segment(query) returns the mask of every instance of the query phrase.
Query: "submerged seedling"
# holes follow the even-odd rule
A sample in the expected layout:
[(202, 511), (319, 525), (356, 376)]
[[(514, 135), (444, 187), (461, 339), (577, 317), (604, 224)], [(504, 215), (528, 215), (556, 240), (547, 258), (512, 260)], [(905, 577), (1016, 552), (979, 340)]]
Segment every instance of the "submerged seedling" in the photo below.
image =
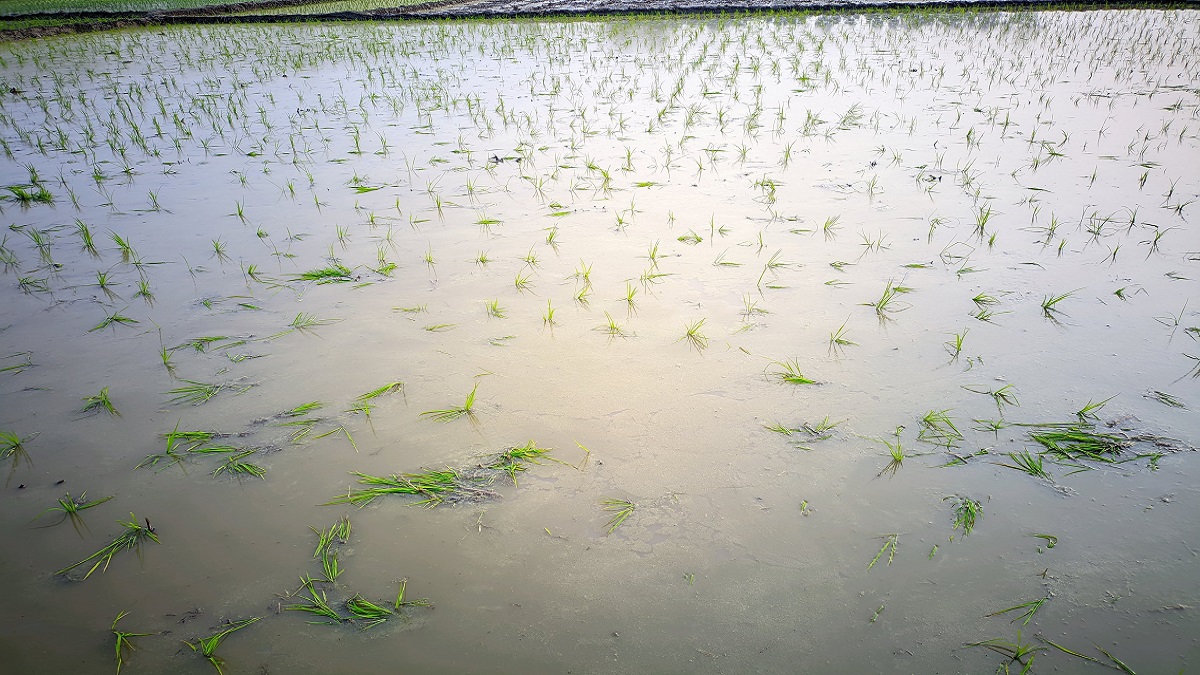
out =
[(951, 501), (955, 515), (952, 529), (962, 529), (964, 537), (971, 534), (976, 523), (983, 515), (983, 508), (980, 501), (957, 495), (952, 495), (943, 499), (943, 501)]
[(867, 569), (870, 570), (876, 563), (880, 561), (885, 552), (888, 552), (887, 564), (889, 567), (892, 563), (898, 546), (899, 533), (891, 533), (878, 537), (885, 541), (876, 555), (868, 565)]
[(1034, 615), (1051, 597), (1047, 596), (1010, 607), (986, 615), (986, 617), (994, 617), (1018, 610), (1026, 610), (1012, 620), (1013, 623), (1023, 618), (1022, 626), (1027, 625)]

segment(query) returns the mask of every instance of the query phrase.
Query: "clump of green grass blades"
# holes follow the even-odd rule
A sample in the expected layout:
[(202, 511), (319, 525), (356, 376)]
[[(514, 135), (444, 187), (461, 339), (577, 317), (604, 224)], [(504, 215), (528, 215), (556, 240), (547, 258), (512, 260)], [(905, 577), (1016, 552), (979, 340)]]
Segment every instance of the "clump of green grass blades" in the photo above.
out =
[(610, 534), (616, 529), (632, 515), (636, 508), (636, 504), (627, 500), (611, 498), (600, 500), (604, 511), (613, 513), (614, 514), (606, 524), (607, 530), (606, 534)]
[(110, 629), (115, 638), (115, 654), (117, 666), (116, 671), (119, 674), (124, 663), (134, 650), (134, 646), (132, 642), (132, 638), (154, 635), (154, 633), (136, 633), (118, 630), (117, 623), (128, 614), (128, 611), (122, 611), (117, 615), (112, 624)]
[(103, 387), (97, 395), (83, 397), (84, 404), (80, 412), (83, 414), (103, 412), (107, 412), (110, 416), (120, 417), (121, 415), (112, 403), (109, 397), (109, 391), (108, 387)]
[[(966, 646), (987, 648), (1009, 658), (1009, 663), (1016, 662), (1022, 666), (1021, 673), (1029, 673), (1037, 652), (1047, 651), (1046, 647), (1035, 646), (1029, 643), (1022, 642), (1020, 631), (1017, 632), (1017, 640), (1013, 642), (1000, 638), (994, 638), (974, 643), (967, 643)], [(1003, 670), (1008, 671), (1008, 662), (1002, 665)]]
[(105, 571), (115, 555), (123, 550), (135, 550), (140, 556), (142, 543), (149, 540), (160, 544), (159, 538), (146, 518), (144, 526), (139, 522), (134, 514), (130, 512), (130, 519), (126, 521), (117, 521), (126, 529), (111, 542), (92, 555), (63, 569), (57, 571), (54, 575), (63, 575), (84, 565), (93, 563), (81, 579), (85, 580), (98, 569)]
[(43, 527), (51, 527), (59, 524), (69, 519), (77, 533), (82, 534), (80, 527), (87, 528), (86, 523), (82, 520), (81, 512), (104, 503), (114, 498), (114, 496), (110, 496), (97, 500), (87, 500), (86, 491), (77, 498), (73, 497), (68, 493), (63, 497), (58, 499), (58, 505), (47, 509), (35, 516), (32, 522), (52, 511), (59, 511), (63, 514), (60, 519)]
[(508, 475), (516, 485), (516, 474), (526, 469), (526, 463), (536, 463), (537, 459), (549, 453), (551, 449), (538, 447), (532, 439), (526, 445), (510, 447), (486, 461), (469, 468), (458, 470), (450, 468), (413, 473), (393, 474), (389, 476), (374, 476), (358, 472), (353, 472), (362, 487), (349, 489), (345, 495), (340, 495), (326, 504), (352, 504), (361, 508), (379, 498), (391, 494), (413, 495), (423, 497), (414, 505), (434, 507), (449, 499), (479, 499), (497, 495), (487, 487), (501, 474)]
[(952, 501), (955, 514), (953, 529), (962, 529), (964, 537), (970, 535), (978, 519), (983, 517), (983, 508), (981, 502), (957, 495), (953, 495), (942, 500), (945, 501)]
[(31, 460), (24, 444), (36, 436), (37, 433), (24, 438), (13, 432), (6, 430), (0, 430), (0, 461), (11, 460), (11, 466), (8, 477), (10, 481), (13, 474), (22, 462), (31, 464)]
[(326, 267), (306, 271), (295, 276), (295, 279), (302, 281), (311, 281), (320, 284), (350, 282), (355, 280), (352, 270), (339, 263), (335, 263)]
[(1096, 431), (1086, 425), (1071, 424), (1058, 428), (1033, 431), (1029, 434), (1031, 439), (1046, 448), (1046, 452), (1068, 460), (1089, 460), (1110, 463), (1114, 461), (1114, 457), (1129, 447), (1128, 441), (1120, 436)]
[(788, 359), (786, 360), (772, 363), (779, 368), (771, 373), (784, 382), (792, 384), (816, 384), (816, 381), (809, 378), (803, 375), (797, 359)]
[(219, 675), (224, 675), (223, 666), (226, 662), (215, 653), (223, 640), (231, 634), (244, 628), (258, 621), (262, 617), (255, 617), (234, 622), (230, 622), (224, 630), (204, 638), (198, 638), (194, 641), (183, 642), (194, 651), (202, 655), (215, 668)]
[(439, 409), (422, 412), (420, 416), (424, 417), (428, 416), (436, 421), (443, 422), (447, 422), (455, 420), (463, 416), (471, 416), (478, 386), (477, 382), (472, 390), (467, 396), (464, 405), (445, 409)]
[(1007, 453), (1013, 463), (1009, 464), (998, 462), (997, 465), (1022, 471), (1032, 476), (1049, 481), (1053, 480), (1052, 476), (1044, 469), (1042, 456), (1033, 454), (1025, 450), (1019, 452)]

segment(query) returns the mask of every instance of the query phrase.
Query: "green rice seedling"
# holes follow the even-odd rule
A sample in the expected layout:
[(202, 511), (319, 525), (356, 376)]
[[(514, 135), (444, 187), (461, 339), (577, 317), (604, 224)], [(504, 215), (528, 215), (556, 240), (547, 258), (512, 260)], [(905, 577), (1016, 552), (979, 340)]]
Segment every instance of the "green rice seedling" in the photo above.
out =
[(248, 476), (253, 476), (261, 479), (265, 479), (266, 468), (244, 461), (245, 458), (255, 453), (256, 449), (250, 449), (233, 455), (229, 456), (224, 463), (218, 466), (212, 473), (213, 476), (217, 476), (223, 473), (237, 477)]
[(543, 325), (552, 327), (556, 325), (555, 317), (555, 310), (552, 306), (550, 299), (547, 299), (547, 306), (542, 318), (543, 318)]
[(696, 245), (702, 242), (703, 238), (698, 234), (692, 230), (690, 230), (685, 234), (680, 236), (676, 240), (689, 245)]
[(1061, 309), (1058, 308), (1059, 303), (1072, 296), (1081, 289), (1076, 289), (1066, 293), (1055, 295), (1051, 295), (1045, 296), (1041, 304), (1043, 315), (1047, 318), (1054, 319), (1056, 315), (1061, 313)]
[(624, 330), (606, 310), (605, 315), (606, 322), (603, 324), (594, 328), (593, 330), (604, 332), (611, 337), (628, 337), (629, 333)]
[(626, 303), (629, 313), (633, 313), (636, 312), (636, 296), (638, 292), (637, 288), (627, 281), (625, 295), (619, 299)]
[(985, 617), (991, 617), (1000, 616), (1007, 613), (1019, 610), (1026, 610), (1011, 621), (1014, 622), (1023, 618), (1022, 626), (1026, 626), (1035, 614), (1051, 597), (1047, 596), (1042, 598), (1030, 601), (985, 615)]
[(117, 521), (125, 530), (108, 544), (87, 558), (55, 572), (56, 576), (65, 574), (89, 563), (93, 563), (81, 579), (85, 580), (99, 568), (102, 572), (106, 571), (114, 556), (124, 550), (132, 550), (138, 553), (140, 559), (142, 545), (147, 541), (160, 542), (156, 532), (147, 519), (144, 526), (138, 522), (134, 514), (130, 512), (130, 519), (126, 521)]
[(426, 598), (422, 598), (410, 600), (406, 598), (407, 579), (401, 579), (399, 583), (399, 590), (393, 608), (397, 613), (401, 607), (408, 607), (412, 606), (427, 607), (431, 606), (430, 601)]
[(345, 608), (353, 617), (350, 621), (361, 622), (363, 630), (369, 629), (382, 623), (395, 616), (392, 610), (369, 601), (359, 594), (357, 594), (345, 601)]
[(1052, 476), (1043, 468), (1043, 458), (1039, 455), (1035, 455), (1026, 450), (1007, 453), (1012, 462), (1011, 464), (996, 462), (997, 465), (1025, 472), (1029, 475), (1049, 481), (1053, 480)]
[(426, 325), (423, 329), (428, 332), (445, 332), (454, 329), (458, 324), (433, 324), (431, 325)]
[(983, 515), (983, 508), (980, 501), (957, 495), (952, 495), (943, 499), (943, 501), (952, 501), (955, 517), (952, 529), (962, 529), (964, 537), (971, 534), (976, 523)]
[(68, 493), (63, 497), (58, 499), (58, 505), (47, 509), (35, 516), (31, 523), (53, 511), (58, 511), (63, 514), (60, 519), (43, 527), (50, 527), (60, 524), (65, 521), (69, 520), (77, 533), (82, 536), (81, 528), (88, 529), (80, 514), (85, 510), (99, 505), (111, 500), (115, 496), (110, 496), (97, 500), (87, 500), (86, 491), (77, 498), (73, 497)]
[(993, 296), (984, 293), (980, 293), (972, 298), (972, 302), (981, 309), (997, 304), (999, 301)]
[(706, 320), (702, 317), (701, 319), (685, 324), (685, 334), (678, 341), (686, 340), (688, 344), (700, 352), (708, 346), (709, 339), (701, 331)]
[(964, 439), (963, 435), (958, 429), (949, 415), (949, 409), (939, 411), (928, 411), (919, 421), (920, 430), (918, 440), (933, 444), (945, 446), (947, 448), (954, 447)]
[(36, 437), (36, 433), (23, 438), (13, 432), (6, 430), (0, 430), (0, 461), (12, 460), (8, 479), (11, 480), (13, 474), (22, 462), (32, 464), (31, 459), (24, 444)]
[(574, 295), (574, 299), (575, 303), (583, 307), (588, 307), (590, 300), (590, 296), (592, 292), (592, 288), (590, 284), (579, 287)]
[(523, 274), (518, 272), (514, 280), (514, 286), (518, 292), (524, 292), (531, 289), (532, 285), (532, 273), (527, 273)]
[(1035, 646), (1029, 643), (1022, 642), (1020, 630), (1018, 631), (1016, 643), (1000, 638), (994, 638), (974, 643), (967, 643), (966, 646), (975, 647), (982, 647), (991, 650), (1009, 658), (1011, 662), (1016, 662), (1022, 665), (1022, 673), (1029, 673), (1037, 653), (1047, 651), (1047, 648)]
[(629, 518), (636, 509), (636, 504), (627, 500), (612, 498), (605, 498), (600, 502), (604, 511), (614, 513), (605, 525), (607, 529), (606, 534), (610, 534)]
[(284, 607), (285, 611), (297, 611), (306, 612), (325, 619), (324, 621), (314, 621), (309, 623), (332, 625), (342, 624), (347, 620), (329, 605), (327, 596), (325, 592), (315, 587), (313, 579), (306, 576), (301, 578), (301, 591), (306, 591), (307, 595), (296, 594), (301, 601)]
[[(18, 286), (23, 293), (28, 294), (32, 294), (37, 292), (48, 293), (50, 290), (47, 278), (41, 278), (27, 276), (18, 278)], [(102, 324), (102, 328), (108, 324)]]
[(777, 361), (771, 362), (771, 365), (777, 366), (777, 370), (770, 373), (786, 383), (806, 385), (813, 384), (817, 384), (817, 381), (811, 379), (802, 374), (798, 359), (793, 358), (782, 361)]
[(1007, 384), (997, 389), (991, 389), (976, 385), (964, 385), (962, 389), (979, 394), (985, 394), (991, 396), (997, 405), (999, 411), (1003, 413), (1003, 406), (1008, 405), (1019, 405), (1011, 384)]
[(1094, 420), (1098, 420), (1099, 418), (1096, 412), (1104, 407), (1110, 401), (1115, 397), (1115, 395), (1098, 402), (1094, 402), (1089, 399), (1088, 403), (1075, 413), (1081, 425), (1082, 424), (1087, 424), (1089, 419)]
[(420, 496), (425, 498), (417, 505), (428, 506), (435, 506), (443, 501), (445, 497), (468, 487), (464, 483), (458, 472), (451, 469), (427, 471), (423, 473), (392, 474), (386, 477), (373, 476), (358, 472), (351, 472), (358, 477), (358, 483), (366, 487), (348, 490), (346, 494), (333, 499), (326, 505), (351, 504), (361, 508), (388, 494), (399, 494)]
[(120, 620), (128, 615), (129, 611), (122, 611), (116, 617), (112, 623), (110, 629), (115, 639), (116, 673), (119, 674), (124, 664), (129, 658), (135, 649), (132, 639), (134, 638), (154, 635), (157, 633), (137, 633), (118, 630), (117, 625)]
[(431, 244), (427, 246), (426, 252), (422, 255), (422, 259), (431, 270), (436, 264), (436, 260), (432, 253)]
[(887, 447), (890, 460), (886, 466), (877, 474), (877, 477), (887, 474), (894, 476), (902, 466), (903, 460), (907, 457), (907, 452), (900, 441), (900, 434), (902, 427), (899, 427), (894, 434), (894, 441), (890, 441), (886, 439), (877, 439)]
[(353, 270), (339, 263), (333, 263), (325, 267), (309, 270), (293, 276), (294, 280), (305, 281), (310, 281), (320, 284), (352, 282), (357, 280), (353, 273)]
[(742, 263), (726, 260), (725, 257), (729, 250), (724, 251), (714, 260), (713, 265), (720, 267), (740, 267)]
[(314, 436), (314, 440), (317, 440), (340, 433), (345, 436), (357, 454), (359, 450), (351, 434), (345, 427), (341, 425), (325, 432)]
[(109, 397), (109, 391), (108, 387), (104, 387), (95, 395), (85, 397), (81, 400), (85, 403), (79, 413), (83, 414), (105, 412), (111, 416), (120, 417), (120, 412), (113, 405)]
[(1045, 448), (1047, 453), (1069, 460), (1077, 461), (1081, 459), (1104, 462), (1112, 462), (1114, 457), (1129, 448), (1130, 442), (1124, 438), (1116, 435), (1094, 431), (1091, 427), (1083, 425), (1072, 425), (1067, 427), (1033, 431), (1029, 433), (1030, 438)]
[(520, 259), (530, 268), (537, 268), (539, 265), (539, 261), (532, 246), (527, 254)]
[(75, 219), (75, 223), (76, 232), (79, 238), (82, 249), (90, 255), (98, 258), (99, 254), (94, 241), (93, 236), (88, 225), (80, 219)]
[(437, 409), (423, 412), (418, 415), (421, 417), (427, 417), (439, 422), (449, 422), (464, 416), (473, 417), (473, 408), (479, 383), (476, 383), (471, 391), (467, 396), (462, 406), (443, 409)]
[(848, 338), (847, 320), (840, 325), (835, 331), (831, 332), (829, 340), (829, 348), (834, 351), (843, 349), (849, 346), (856, 346), (857, 344)]
[(224, 630), (204, 638), (198, 638), (194, 641), (183, 641), (187, 646), (204, 657), (217, 671), (219, 675), (224, 675), (223, 667), (225, 662), (216, 652), (223, 640), (233, 633), (245, 628), (258, 621), (262, 617), (255, 617), (229, 623)]
[(122, 257), (122, 262), (128, 262), (139, 258), (129, 241), (123, 238), (116, 233), (110, 231), (112, 241), (117, 245)]
[(745, 294), (743, 297), (744, 308), (741, 312), (744, 321), (749, 320), (749, 318), (756, 315), (769, 314), (769, 310), (759, 307), (758, 302), (752, 300), (750, 294)]
[(0, 362), (4, 362), (10, 359), (21, 359), (21, 360), (0, 366), (0, 373), (6, 373), (19, 374), (25, 370), (37, 366), (32, 361), (32, 352), (25, 351), (12, 354), (4, 357), (0, 357)]
[(474, 260), (476, 264), (482, 267), (486, 267), (491, 261), (486, 251), (481, 251)]
[(531, 462), (537, 464), (540, 457), (551, 451), (549, 448), (539, 448), (534, 441), (530, 440), (526, 445), (510, 447), (501, 453), (487, 468), (502, 471), (507, 474), (515, 486), (517, 482), (517, 473), (527, 470), (526, 464)]
[(507, 314), (503, 307), (500, 306), (498, 300), (489, 300), (485, 302), (485, 308), (488, 316), (501, 319), (506, 318)]
[(340, 566), (339, 560), (336, 552), (326, 548), (321, 555), (322, 570), (324, 574), (324, 581), (334, 584), (344, 571)]
[(881, 321), (890, 319), (892, 313), (902, 311), (908, 308), (909, 304), (897, 301), (897, 296), (905, 291), (900, 289), (906, 288), (896, 286), (893, 280), (889, 280), (886, 284), (883, 292), (878, 300), (862, 304), (873, 307)]
[(111, 314), (106, 314), (105, 318), (87, 332), (93, 332), (102, 330), (111, 326), (120, 325), (132, 325), (140, 322), (117, 311)]
[(318, 542), (313, 556), (314, 560), (320, 559), (326, 551), (336, 544), (344, 544), (348, 543), (352, 527), (348, 516), (343, 516), (326, 530), (319, 530), (309, 527), (318, 537)]
[(369, 418), (370, 412), (370, 402), (375, 399), (398, 391), (404, 394), (404, 382), (400, 381), (394, 381), (386, 384), (373, 390), (360, 395), (355, 400), (355, 407), (351, 410), (364, 412)]
[(205, 403), (229, 386), (222, 383), (208, 383), (186, 379), (181, 379), (182, 384), (165, 392), (170, 397), (169, 402), (176, 404), (200, 405)]
[(885, 552), (888, 552), (887, 565), (891, 565), (898, 547), (899, 533), (892, 533), (883, 535), (879, 538), (884, 540), (883, 544), (876, 555), (868, 565), (867, 569), (869, 570), (877, 563), (881, 560)]
[(1055, 535), (1042, 533), (1035, 533), (1030, 536), (1045, 540), (1047, 549), (1053, 549), (1058, 543), (1059, 538)]

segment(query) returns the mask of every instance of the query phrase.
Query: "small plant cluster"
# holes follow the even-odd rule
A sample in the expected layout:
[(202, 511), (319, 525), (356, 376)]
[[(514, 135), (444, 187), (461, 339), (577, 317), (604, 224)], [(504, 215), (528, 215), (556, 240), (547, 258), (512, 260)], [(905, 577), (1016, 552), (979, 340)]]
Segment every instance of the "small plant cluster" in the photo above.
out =
[(405, 473), (377, 476), (352, 471), (361, 487), (348, 489), (347, 494), (336, 497), (326, 504), (350, 504), (363, 507), (386, 495), (397, 494), (421, 497), (413, 505), (434, 507), (444, 503), (479, 500), (499, 496), (491, 487), (500, 475), (508, 476), (515, 486), (518, 473), (526, 470), (529, 463), (535, 464), (552, 449), (538, 447), (533, 440), (524, 445), (510, 447), (474, 466), (458, 469), (429, 470), (417, 473)]

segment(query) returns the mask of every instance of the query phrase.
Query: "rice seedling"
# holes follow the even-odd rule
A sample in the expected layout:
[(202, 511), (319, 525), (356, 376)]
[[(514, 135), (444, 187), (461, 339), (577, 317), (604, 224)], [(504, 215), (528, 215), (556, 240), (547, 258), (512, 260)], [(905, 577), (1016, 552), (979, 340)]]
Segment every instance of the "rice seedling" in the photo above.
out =
[(1011, 464), (1000, 462), (996, 462), (997, 465), (1025, 472), (1029, 475), (1049, 481), (1053, 480), (1052, 476), (1044, 469), (1042, 456), (1035, 455), (1026, 450), (1016, 452), (1006, 453), (1012, 462)]
[(0, 461), (6, 461), (11, 460), (11, 465), (8, 480), (11, 480), (12, 476), (21, 463), (33, 464), (24, 444), (36, 437), (36, 433), (23, 438), (13, 432), (6, 430), (0, 430)]
[(814, 384), (818, 382), (802, 374), (798, 359), (794, 358), (781, 361), (774, 361), (770, 364), (778, 367), (771, 374), (786, 383), (803, 385)]
[(58, 505), (47, 509), (35, 516), (31, 523), (36, 521), (43, 516), (53, 511), (59, 511), (63, 516), (56, 521), (40, 527), (52, 527), (65, 521), (69, 520), (77, 533), (82, 537), (81, 528), (88, 529), (86, 524), (80, 514), (85, 510), (99, 505), (111, 500), (115, 496), (110, 496), (97, 500), (88, 500), (85, 491), (78, 497), (72, 497), (68, 492), (64, 497), (57, 499)]
[(879, 442), (883, 443), (888, 450), (890, 460), (887, 465), (880, 470), (876, 477), (882, 476), (886, 473), (893, 477), (902, 466), (902, 464), (908, 453), (900, 441), (900, 434), (903, 428), (899, 426), (893, 434), (894, 440), (890, 441), (886, 439), (878, 439)]
[(613, 514), (604, 526), (607, 528), (606, 535), (610, 534), (628, 519), (632, 515), (636, 508), (636, 504), (627, 500), (612, 498), (606, 498), (601, 500), (602, 510)]
[(95, 395), (85, 397), (81, 400), (85, 403), (79, 413), (83, 414), (105, 412), (111, 416), (120, 417), (120, 412), (113, 405), (110, 399), (108, 387), (104, 387)]
[(863, 303), (863, 305), (873, 307), (881, 321), (889, 320), (892, 313), (902, 311), (909, 308), (909, 304), (897, 301), (897, 296), (905, 291), (905, 287), (895, 285), (894, 280), (889, 280), (886, 284), (884, 289), (879, 299), (871, 302)]
[(465, 402), (462, 406), (443, 409), (431, 410), (420, 413), (421, 417), (428, 417), (440, 422), (447, 422), (455, 420), (463, 416), (473, 416), (472, 411), (478, 386), (477, 382), (472, 390), (467, 396)]
[(552, 305), (550, 299), (547, 299), (547, 304), (546, 309), (543, 314), (543, 325), (552, 327), (556, 325), (555, 317), (555, 310)]
[(229, 386), (221, 383), (208, 383), (186, 379), (181, 379), (182, 384), (167, 391), (166, 395), (170, 396), (169, 402), (176, 404), (200, 405), (205, 403)]
[(976, 523), (983, 515), (983, 508), (980, 501), (957, 495), (943, 498), (943, 501), (951, 501), (955, 516), (952, 529), (962, 529), (964, 537), (971, 534)]
[(349, 517), (344, 515), (326, 530), (319, 530), (309, 527), (318, 537), (318, 542), (313, 556), (314, 560), (320, 559), (335, 544), (347, 544), (352, 528)]
[(625, 295), (618, 299), (626, 303), (628, 312), (631, 314), (636, 312), (636, 296), (638, 292), (637, 288), (627, 281)]
[(985, 615), (985, 617), (993, 617), (1002, 615), (1019, 610), (1026, 610), (1012, 620), (1013, 623), (1023, 618), (1022, 626), (1026, 626), (1035, 614), (1051, 597), (1047, 596), (1020, 604)]
[(0, 358), (0, 362), (4, 362), (10, 359), (20, 359), (20, 361), (13, 362), (6, 365), (0, 366), (0, 373), (6, 373), (19, 374), (25, 370), (36, 366), (32, 360), (32, 352), (20, 352), (8, 355)]
[(158, 633), (138, 633), (118, 630), (117, 625), (120, 620), (128, 615), (129, 611), (122, 611), (116, 617), (109, 628), (115, 639), (115, 656), (117, 665), (116, 669), (117, 675), (119, 674), (124, 664), (130, 657), (135, 649), (132, 639), (134, 638), (155, 635)]
[(1011, 384), (1007, 384), (997, 389), (992, 389), (976, 385), (964, 385), (963, 389), (975, 393), (988, 395), (992, 397), (998, 409), (1002, 414), (1004, 405), (1019, 405)]
[(1066, 427), (1032, 431), (1029, 434), (1030, 439), (1045, 447), (1045, 452), (1071, 461), (1086, 460), (1112, 462), (1114, 457), (1129, 448), (1129, 440), (1116, 435), (1095, 431), (1086, 425), (1071, 425)]
[(265, 479), (266, 468), (244, 461), (245, 458), (256, 453), (257, 449), (249, 449), (227, 457), (225, 462), (212, 471), (213, 477), (218, 476), (223, 473), (233, 476), (239, 477), (246, 476), (253, 476), (261, 479)]
[(604, 332), (611, 337), (628, 337), (630, 334), (625, 331), (606, 310), (605, 315), (606, 322), (603, 324), (594, 328), (593, 330)]
[(1001, 638), (993, 638), (979, 642), (965, 644), (970, 647), (982, 647), (998, 653), (1009, 658), (1009, 662), (1016, 662), (1022, 665), (1022, 674), (1030, 672), (1036, 653), (1048, 651), (1045, 647), (1035, 646), (1029, 643), (1022, 642), (1020, 631), (1018, 629), (1016, 642), (1009, 641)]
[(301, 591), (306, 591), (307, 595), (296, 594), (301, 601), (284, 607), (285, 611), (301, 611), (323, 618), (326, 620), (309, 622), (318, 624), (335, 625), (348, 621), (329, 605), (327, 594), (314, 585), (314, 580), (306, 576), (301, 578)]
[(485, 308), (488, 316), (501, 319), (506, 318), (507, 314), (503, 307), (500, 306), (498, 300), (487, 300), (485, 303)]
[(892, 563), (898, 547), (900, 533), (891, 533), (879, 536), (884, 542), (878, 552), (868, 565), (866, 570), (869, 570), (877, 563), (881, 560), (885, 552), (888, 553), (887, 564), (889, 567)]
[(855, 346), (858, 344), (848, 338), (847, 320), (842, 323), (836, 330), (830, 333), (829, 342), (829, 347), (831, 351), (837, 351), (849, 346)]
[(531, 289), (532, 285), (532, 273), (527, 273), (523, 274), (518, 272), (514, 280), (514, 286), (518, 292), (524, 292)]
[(451, 468), (414, 473), (395, 474), (385, 477), (374, 476), (358, 472), (350, 472), (358, 478), (358, 483), (366, 487), (348, 489), (346, 494), (333, 499), (326, 505), (351, 504), (361, 508), (386, 495), (393, 494), (416, 495), (424, 498), (417, 505), (433, 507), (442, 502), (448, 496), (460, 491), (475, 494), (482, 492)]
[(215, 668), (219, 675), (224, 675), (223, 667), (226, 662), (215, 653), (222, 642), (230, 635), (258, 621), (262, 617), (253, 617), (251, 618), (228, 623), (225, 629), (205, 638), (198, 638), (193, 641), (183, 641), (187, 646), (205, 658)]
[(93, 332), (102, 330), (111, 326), (122, 325), (131, 325), (139, 323), (139, 321), (124, 315), (118, 311), (111, 314), (106, 314), (105, 318), (87, 332)]
[(85, 580), (99, 568), (102, 573), (106, 571), (114, 556), (121, 551), (130, 550), (135, 551), (141, 558), (142, 546), (146, 541), (160, 542), (156, 532), (146, 518), (144, 526), (139, 522), (134, 514), (130, 513), (129, 521), (117, 521), (125, 530), (105, 546), (85, 559), (55, 572), (55, 576), (64, 575), (89, 563), (93, 563), (81, 579)]
[(706, 320), (704, 318), (685, 324), (685, 334), (676, 342), (686, 340), (688, 344), (700, 352), (708, 346), (709, 339), (701, 331)]
[(1080, 289), (1076, 289), (1062, 294), (1045, 296), (1041, 304), (1043, 315), (1047, 318), (1052, 319), (1056, 318), (1056, 315), (1063, 312), (1058, 306), (1061, 302), (1074, 295)]
[(305, 281), (310, 281), (320, 284), (352, 282), (359, 279), (353, 275), (353, 270), (339, 263), (333, 263), (322, 268), (315, 268), (293, 276), (294, 280)]
[(919, 421), (920, 430), (917, 440), (943, 446), (947, 448), (954, 447), (964, 439), (963, 435), (958, 429), (949, 415), (949, 410), (934, 411), (930, 410)]
[(1088, 403), (1075, 413), (1078, 419), (1080, 424), (1087, 424), (1089, 419), (1098, 420), (1099, 418), (1096, 412), (1104, 407), (1110, 401), (1115, 397), (1115, 395), (1098, 402), (1094, 402), (1089, 399)]

